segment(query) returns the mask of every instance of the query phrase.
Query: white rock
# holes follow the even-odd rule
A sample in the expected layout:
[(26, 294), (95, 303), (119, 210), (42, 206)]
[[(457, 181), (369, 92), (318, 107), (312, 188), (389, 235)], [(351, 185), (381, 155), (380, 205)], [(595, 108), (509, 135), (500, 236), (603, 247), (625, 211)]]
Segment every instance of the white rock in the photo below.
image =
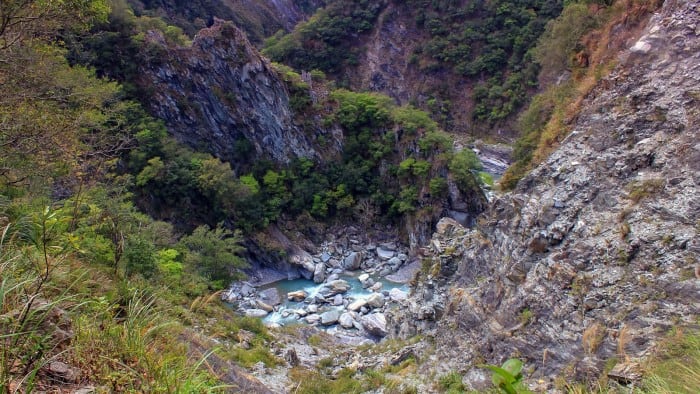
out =
[(347, 308), (348, 310), (356, 312), (358, 311), (367, 304), (367, 300), (363, 299), (359, 299), (349, 304)]
[(385, 305), (385, 297), (380, 293), (372, 293), (367, 299), (367, 305), (368, 305), (373, 308), (379, 308)]
[(260, 309), (248, 309), (244, 312), (246, 317), (257, 317), (259, 318), (264, 317), (268, 315), (268, 311), (267, 311)]
[(390, 290), (389, 295), (390, 298), (395, 301), (399, 301), (406, 300), (408, 296), (406, 292), (401, 290), (397, 288), (394, 288)]

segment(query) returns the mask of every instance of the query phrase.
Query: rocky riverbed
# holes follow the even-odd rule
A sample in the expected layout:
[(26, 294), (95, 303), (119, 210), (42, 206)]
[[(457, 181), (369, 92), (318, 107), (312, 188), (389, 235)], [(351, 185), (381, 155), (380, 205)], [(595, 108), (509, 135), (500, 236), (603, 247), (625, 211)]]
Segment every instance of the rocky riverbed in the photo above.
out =
[[(287, 324), (300, 323), (330, 329), (348, 342), (361, 343), (364, 339), (377, 340), (388, 334), (386, 311), (397, 306), (408, 298), (407, 282), (414, 277), (421, 264), (410, 256), (408, 248), (395, 241), (374, 242), (361, 237), (341, 236), (323, 243), (315, 254), (299, 260), (301, 278), (270, 283), (264, 280), (253, 282), (244, 281), (235, 283), (221, 296), (226, 301), (233, 304), (239, 312), (247, 316), (262, 318), (269, 327), (277, 327)], [(263, 279), (285, 277), (270, 272)]]

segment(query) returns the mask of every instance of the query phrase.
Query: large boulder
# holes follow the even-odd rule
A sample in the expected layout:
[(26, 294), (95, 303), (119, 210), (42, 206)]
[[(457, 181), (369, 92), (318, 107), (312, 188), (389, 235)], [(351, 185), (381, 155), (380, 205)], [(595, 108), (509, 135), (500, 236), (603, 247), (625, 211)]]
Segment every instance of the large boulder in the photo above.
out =
[(276, 288), (272, 287), (261, 291), (259, 291), (259, 299), (268, 304), (273, 306), (281, 304), (281, 298), (279, 292)]
[(329, 295), (333, 295), (345, 293), (351, 288), (350, 284), (347, 281), (340, 279), (328, 283), (325, 286), (324, 292)]
[(267, 316), (269, 312), (265, 310), (259, 309), (248, 309), (243, 313), (248, 317), (252, 317), (261, 318)]
[(322, 283), (324, 282), (326, 277), (325, 272), (325, 264), (323, 263), (319, 263), (315, 265), (313, 276), (313, 281), (316, 283)]
[(390, 299), (394, 301), (402, 301), (407, 299), (408, 298), (408, 294), (404, 291), (401, 290), (397, 288), (394, 288), (390, 290), (389, 295)]
[(320, 321), (322, 325), (332, 325), (337, 323), (339, 318), (341, 314), (341, 312), (337, 310), (330, 310), (326, 312), (325, 312), (320, 315)]
[(347, 312), (345, 313), (344, 313), (339, 317), (338, 321), (341, 327), (348, 329), (353, 327), (355, 322), (352, 314)]
[(366, 299), (358, 299), (348, 305), (347, 309), (354, 312), (360, 311), (362, 307), (363, 307), (368, 304)]
[(382, 246), (383, 247), (378, 247), (376, 250), (377, 255), (380, 259), (385, 261), (390, 259), (395, 256), (395, 251), (393, 250), (387, 249), (386, 247)]
[(386, 316), (382, 313), (375, 313), (366, 315), (361, 318), (361, 322), (362, 326), (367, 333), (374, 336), (383, 337), (388, 334)]
[(307, 297), (307, 293), (302, 290), (298, 290), (300, 291), (295, 291), (287, 293), (287, 299), (290, 301), (299, 302), (304, 301)]
[(349, 271), (353, 271), (359, 269), (361, 265), (363, 256), (361, 252), (352, 252), (344, 259), (343, 264), (343, 268)]
[(367, 299), (367, 305), (368, 305), (373, 308), (381, 308), (385, 303), (385, 297), (380, 293), (372, 293)]

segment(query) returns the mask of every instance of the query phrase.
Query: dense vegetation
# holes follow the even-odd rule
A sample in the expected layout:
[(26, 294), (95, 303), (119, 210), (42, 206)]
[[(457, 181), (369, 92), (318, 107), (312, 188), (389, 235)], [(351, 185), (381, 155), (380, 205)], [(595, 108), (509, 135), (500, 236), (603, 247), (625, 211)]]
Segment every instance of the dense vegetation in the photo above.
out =
[(537, 86), (538, 67), (529, 51), (543, 31), (547, 21), (557, 16), (561, 10), (561, 1), (543, 0), (514, 1), (510, 0), (488, 1), (435, 1), (413, 0), (406, 3), (414, 11), (417, 26), (427, 32), (430, 38), (415, 51), (416, 59), (426, 57), (431, 60), (419, 62), (420, 68), (426, 72), (438, 72), (447, 69), (454, 73), (476, 81), (471, 95), (475, 105), (472, 117), (479, 121), (492, 123), (514, 114), (525, 102), (528, 92)]
[(287, 34), (280, 32), (266, 41), (263, 53), (273, 60), (287, 64), (299, 70), (309, 70), (316, 69), (331, 73), (337, 73), (344, 67), (356, 64), (358, 47), (356, 37), (361, 34), (369, 31), (374, 27), (374, 22), (382, 9), (386, 6), (386, 1), (376, 1), (362, 0), (358, 1), (344, 0), (335, 0), (315, 14), (309, 20), (298, 25), (293, 33)]
[[(285, 28), (285, 22), (271, 4), (259, 1), (237, 0), (173, 0), (169, 1), (161, 0), (129, 0), (129, 4), (133, 7), (138, 15), (157, 17), (183, 29), (189, 36), (194, 36), (198, 30), (207, 26), (212, 21), (213, 17), (232, 21), (240, 28), (245, 31), (251, 41), (258, 44), (279, 30)], [(324, 4), (324, 0), (302, 0), (294, 2), (296, 7), (302, 12), (310, 15), (318, 7)]]

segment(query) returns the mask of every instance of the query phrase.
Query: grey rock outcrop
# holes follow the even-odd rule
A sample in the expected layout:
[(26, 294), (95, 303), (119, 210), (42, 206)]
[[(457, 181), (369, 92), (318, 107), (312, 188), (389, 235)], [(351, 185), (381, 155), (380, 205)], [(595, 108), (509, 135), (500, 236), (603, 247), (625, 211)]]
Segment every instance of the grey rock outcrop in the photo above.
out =
[[(289, 94), (285, 85), (267, 61), (251, 45), (243, 33), (231, 23), (216, 19), (212, 27), (201, 30), (195, 37), (191, 47), (170, 48), (165, 45), (163, 37), (152, 31), (147, 38), (151, 46), (158, 47), (161, 55), (141, 67), (140, 83), (152, 94), (148, 102), (150, 112), (155, 116), (164, 120), (169, 131), (181, 141), (195, 147), (204, 148), (216, 156), (235, 165), (236, 161), (246, 159), (248, 147), (252, 148), (257, 155), (285, 163), (296, 157), (317, 157), (318, 153), (314, 147), (310, 138), (294, 122), (294, 116), (289, 103)], [(333, 140), (338, 137), (330, 133), (325, 137)], [(319, 133), (326, 133), (319, 128)]]
[[(450, 369), (469, 364), (479, 358), (498, 364), (514, 353), (533, 367), (532, 376), (584, 379), (601, 374), (606, 360), (618, 356), (621, 349), (632, 361), (647, 355), (662, 333), (673, 326), (695, 324), (700, 310), (700, 283), (694, 275), (700, 251), (699, 235), (700, 203), (700, 37), (693, 26), (700, 26), (700, 1), (666, 1), (659, 13), (652, 17), (638, 43), (629, 45), (616, 69), (585, 100), (567, 138), (549, 158), (521, 180), (516, 190), (495, 200), (476, 230), (467, 230), (452, 222), (442, 222), (431, 244), (431, 265), (408, 301), (410, 306), (387, 315), (394, 335), (408, 336), (420, 331), (435, 338), (437, 350)], [(480, 374), (466, 371), (467, 380)], [(620, 337), (635, 338), (620, 345)]]

